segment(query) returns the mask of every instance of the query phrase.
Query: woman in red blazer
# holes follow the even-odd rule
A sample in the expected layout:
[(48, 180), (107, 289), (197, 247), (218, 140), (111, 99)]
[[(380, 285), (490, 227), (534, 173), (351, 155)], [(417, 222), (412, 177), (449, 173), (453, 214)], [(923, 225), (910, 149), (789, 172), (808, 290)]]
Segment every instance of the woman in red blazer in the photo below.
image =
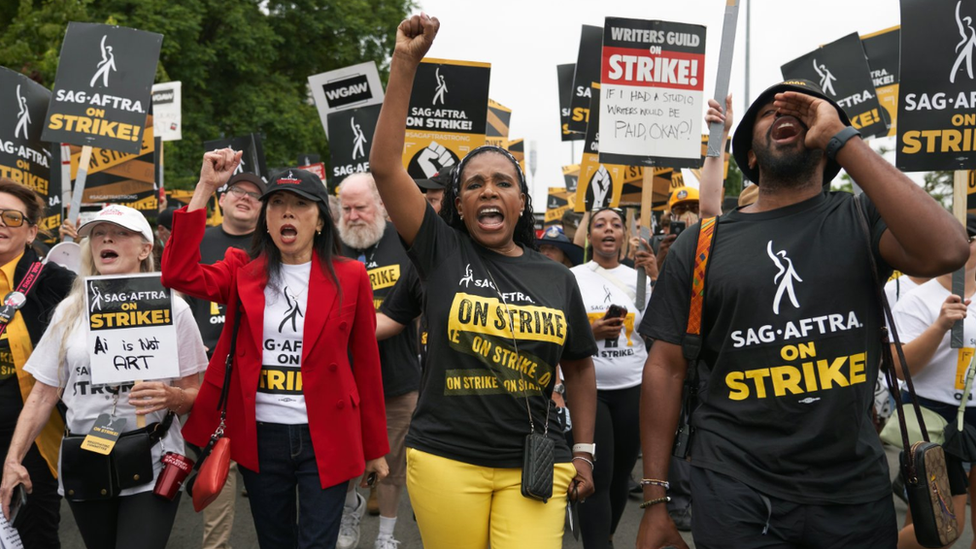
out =
[(262, 208), (250, 254), (230, 247), (223, 260), (213, 265), (200, 264), (199, 246), (204, 232), (207, 200), (218, 187), (225, 184), (240, 162), (241, 153), (226, 149), (205, 154), (201, 176), (189, 205), (174, 214), (172, 232), (162, 258), (163, 284), (192, 296), (227, 305), (227, 319), (192, 413), (182, 433), (188, 441), (203, 447), (219, 424), (218, 400), (224, 381), (224, 361), (229, 351), (236, 313), (241, 310), (230, 388), (225, 432), (231, 439), (231, 458), (238, 462), (250, 497), (252, 514), (261, 547), (335, 547), (347, 481), (366, 472), (383, 478), (388, 471), (384, 456), (388, 451), (379, 357), (375, 337), (375, 317), (370, 283), (363, 264), (339, 257), (336, 230), (329, 212), (326, 188), (316, 175), (295, 168), (273, 176), (261, 198)]

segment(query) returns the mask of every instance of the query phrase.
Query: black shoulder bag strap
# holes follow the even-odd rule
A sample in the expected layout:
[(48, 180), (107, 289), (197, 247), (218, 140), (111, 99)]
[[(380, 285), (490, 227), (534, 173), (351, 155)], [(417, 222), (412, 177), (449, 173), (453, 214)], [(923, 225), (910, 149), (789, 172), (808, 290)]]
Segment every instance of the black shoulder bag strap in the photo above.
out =
[(232, 331), (229, 351), (225, 360), (225, 375), (222, 387), (219, 401), (217, 406), (220, 411), (220, 423), (208, 442), (207, 446), (202, 449), (199, 458), (194, 466), (193, 471), (199, 470), (205, 460), (210, 454), (215, 444), (222, 438), (224, 433), (227, 410), (227, 404), (231, 382), (232, 366), (233, 360), (236, 350), (236, 345), (237, 337), (241, 320), (241, 314), (242, 302), (238, 300), (235, 312), (234, 322)]
[[(909, 369), (900, 341), (892, 313), (882, 283), (878, 280), (879, 275), (871, 241), (871, 233), (860, 197), (855, 198), (856, 208), (863, 231), (873, 275), (876, 294), (881, 307), (881, 359), (880, 372), (884, 375), (890, 391), (895, 401), (904, 450), (906, 475), (914, 476), (916, 467), (907, 428), (902, 401), (894, 370), (894, 362), (890, 344), (893, 343), (902, 367), (903, 376), (925, 442), (930, 442)], [(889, 343), (888, 335), (890, 330), (891, 339)], [(883, 325), (887, 319), (887, 328)]]
[(688, 361), (688, 371), (685, 378), (681, 414), (672, 453), (676, 457), (684, 459), (688, 456), (693, 428), (691, 424), (692, 413), (697, 404), (698, 380), (698, 360), (703, 344), (702, 326), (706, 276), (708, 271), (710, 255), (713, 249), (718, 225), (716, 217), (709, 217), (701, 220), (693, 269), (688, 322), (682, 344), (683, 355)]

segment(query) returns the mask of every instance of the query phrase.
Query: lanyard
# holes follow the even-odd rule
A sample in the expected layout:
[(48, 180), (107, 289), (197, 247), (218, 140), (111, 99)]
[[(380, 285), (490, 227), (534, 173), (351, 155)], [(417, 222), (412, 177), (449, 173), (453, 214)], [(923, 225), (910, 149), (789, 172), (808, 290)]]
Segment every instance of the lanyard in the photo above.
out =
[(42, 262), (34, 262), (16, 289), (5, 296), (0, 308), (0, 336), (5, 330), (6, 326), (12, 319), (16, 313), (26, 302), (26, 294), (28, 294), (38, 278), (43, 266)]

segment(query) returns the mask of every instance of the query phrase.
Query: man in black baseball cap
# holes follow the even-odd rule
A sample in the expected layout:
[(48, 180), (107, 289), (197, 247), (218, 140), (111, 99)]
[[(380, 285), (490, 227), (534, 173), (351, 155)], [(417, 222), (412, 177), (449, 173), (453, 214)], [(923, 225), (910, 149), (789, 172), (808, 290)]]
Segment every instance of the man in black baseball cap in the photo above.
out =
[(443, 199), (446, 187), (450, 184), (455, 164), (441, 170), (428, 179), (416, 179), (415, 181), (424, 194), (427, 201), (435, 210), (439, 212)]
[[(696, 372), (697, 387), (689, 391), (691, 484), (693, 536), (698, 549), (780, 547), (896, 547), (897, 529), (886, 462), (871, 416), (882, 346), (882, 319), (877, 287), (896, 269), (917, 276), (935, 276), (962, 267), (969, 255), (965, 229), (919, 187), (865, 144), (838, 105), (809, 82), (794, 80), (771, 86), (750, 106), (734, 136), (733, 151), (742, 171), (759, 185), (757, 202), (717, 217), (709, 254), (697, 254), (700, 226), (689, 227), (675, 242), (656, 285), (639, 331), (653, 342), (644, 370), (641, 413), (646, 504), (637, 547), (647, 549), (670, 545), (686, 548), (665, 507), (669, 463), (686, 372)], [(860, 196), (823, 189), (842, 167), (865, 192)], [(693, 317), (690, 311), (692, 289), (705, 299)], [(697, 328), (697, 318), (701, 337), (685, 336)], [(690, 371), (687, 356), (697, 356)]]

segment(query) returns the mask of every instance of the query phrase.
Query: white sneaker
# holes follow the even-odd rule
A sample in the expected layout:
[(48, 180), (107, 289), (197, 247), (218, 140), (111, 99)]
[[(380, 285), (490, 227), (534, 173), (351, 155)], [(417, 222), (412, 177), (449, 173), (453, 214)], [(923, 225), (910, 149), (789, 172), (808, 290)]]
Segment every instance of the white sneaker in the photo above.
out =
[(362, 495), (356, 492), (357, 504), (355, 508), (350, 510), (344, 506), (340, 524), (340, 529), (337, 542), (336, 549), (352, 549), (358, 546), (360, 535), (360, 523), (365, 512), (366, 508), (366, 499)]
[(391, 536), (379, 536), (374, 543), (374, 549), (398, 549), (400, 542), (396, 540)]

